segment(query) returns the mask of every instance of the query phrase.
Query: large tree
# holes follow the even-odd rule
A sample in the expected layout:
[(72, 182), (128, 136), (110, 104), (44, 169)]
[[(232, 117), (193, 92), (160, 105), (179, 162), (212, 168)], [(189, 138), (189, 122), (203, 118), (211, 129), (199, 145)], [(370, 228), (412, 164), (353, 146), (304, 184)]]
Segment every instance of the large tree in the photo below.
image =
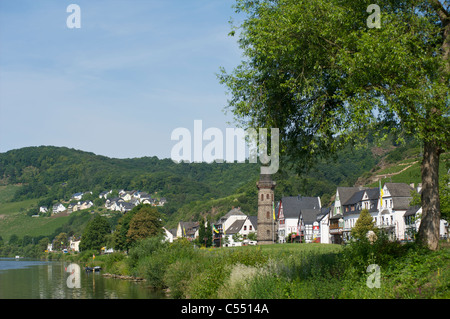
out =
[(142, 239), (155, 236), (162, 234), (162, 224), (161, 217), (156, 207), (153, 207), (149, 205), (142, 205), (142, 206), (131, 219), (129, 223), (129, 228), (127, 234), (127, 240), (131, 243), (135, 242)]
[[(439, 203), (438, 173), (440, 154), (449, 148), (450, 122), (449, 118), (450, 30), (449, 1), (432, 0), (426, 1), (410, 0), (252, 0), (237, 0), (236, 11), (246, 14), (241, 24), (233, 26), (232, 35), (237, 34), (239, 43), (246, 59), (230, 73), (223, 69), (219, 77), (232, 94), (227, 106), (244, 127), (276, 127), (280, 129), (281, 150), (300, 171), (310, 168), (320, 158), (330, 157), (346, 145), (359, 146), (369, 131), (376, 131), (379, 139), (393, 133), (400, 142), (408, 135), (414, 136), (423, 143), (422, 180), (422, 200), (423, 214), (418, 238), (432, 249), (438, 248), (440, 210)], [(369, 6), (375, 2), (379, 7)], [(379, 28), (373, 22), (379, 21)]]
[(109, 223), (106, 217), (97, 214), (89, 223), (84, 230), (82, 235), (81, 240), (79, 247), (81, 251), (88, 250), (95, 250), (100, 251), (102, 247), (106, 245), (107, 241), (107, 237), (111, 232), (111, 228)]

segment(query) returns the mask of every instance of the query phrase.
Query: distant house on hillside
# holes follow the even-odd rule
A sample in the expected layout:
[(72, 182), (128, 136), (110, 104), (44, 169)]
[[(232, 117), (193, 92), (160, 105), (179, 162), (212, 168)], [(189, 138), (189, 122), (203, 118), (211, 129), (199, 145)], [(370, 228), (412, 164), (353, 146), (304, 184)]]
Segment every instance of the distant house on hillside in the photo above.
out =
[(52, 210), (53, 214), (55, 214), (63, 212), (67, 209), (66, 208), (63, 204), (59, 203), (54, 205), (53, 204), (53, 208)]
[(79, 211), (80, 210), (87, 209), (93, 206), (93, 202), (89, 200), (89, 201), (78, 202)]
[(41, 213), (47, 213), (48, 212), (48, 208), (43, 206), (40, 206), (39, 211)]
[(107, 199), (109, 193), (110, 195), (112, 192), (112, 190), (109, 191), (104, 191), (99, 194), (99, 198), (102, 198)]
[(77, 200), (81, 200), (83, 196), (83, 192), (80, 192), (76, 193), (72, 195), (72, 199)]
[(123, 213), (130, 211), (135, 207), (135, 204), (126, 202), (121, 202), (119, 205), (120, 211)]
[(120, 204), (125, 201), (121, 198), (114, 198), (110, 199), (107, 199), (105, 203), (105, 208), (107, 208), (109, 210), (117, 211), (121, 211), (121, 207)]

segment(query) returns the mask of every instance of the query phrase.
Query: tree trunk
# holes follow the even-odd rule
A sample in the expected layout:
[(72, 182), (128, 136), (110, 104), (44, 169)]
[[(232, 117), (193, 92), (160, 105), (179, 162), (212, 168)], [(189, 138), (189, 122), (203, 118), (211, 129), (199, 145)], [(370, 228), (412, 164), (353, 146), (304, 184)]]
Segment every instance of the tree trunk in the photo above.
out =
[(439, 238), (440, 216), (439, 187), (439, 166), (440, 148), (432, 141), (424, 141), (424, 148), (423, 159), (421, 168), (422, 186), (422, 192), (421, 196), (422, 206), (422, 214), (420, 226), (418, 234), (418, 241), (425, 245), (432, 250), (437, 250)]

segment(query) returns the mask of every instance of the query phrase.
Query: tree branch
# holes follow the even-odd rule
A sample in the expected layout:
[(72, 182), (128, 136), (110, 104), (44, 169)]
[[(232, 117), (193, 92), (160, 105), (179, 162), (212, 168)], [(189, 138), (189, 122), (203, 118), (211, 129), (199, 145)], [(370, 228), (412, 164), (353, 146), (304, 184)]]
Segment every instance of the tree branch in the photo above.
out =
[(444, 25), (448, 24), (450, 19), (449, 14), (445, 9), (439, 0), (428, 0), (433, 8), (435, 10), (439, 17), (441, 21)]

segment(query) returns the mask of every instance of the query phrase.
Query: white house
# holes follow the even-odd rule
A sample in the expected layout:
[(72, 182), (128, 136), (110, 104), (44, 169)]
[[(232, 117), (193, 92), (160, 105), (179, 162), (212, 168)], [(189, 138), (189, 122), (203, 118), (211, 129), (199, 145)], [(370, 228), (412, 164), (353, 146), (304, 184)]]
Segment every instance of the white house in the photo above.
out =
[(69, 244), (70, 250), (72, 251), (79, 252), (79, 245), (81, 241), (79, 240), (70, 239)]
[(298, 195), (299, 196), (287, 197), (283, 197), (281, 201), (277, 205), (276, 211), (277, 215), (278, 243), (284, 243), (289, 234), (293, 233), (297, 234), (300, 231), (298, 227), (299, 225), (299, 217), (301, 209), (321, 209), (321, 203), (319, 197), (305, 197)]
[(198, 237), (199, 235), (199, 223), (197, 222), (179, 222), (177, 227), (176, 234), (176, 238), (186, 238), (190, 240), (192, 240)]
[(43, 206), (40, 206), (39, 211), (41, 213), (47, 213), (48, 212), (48, 208)]
[(52, 210), (53, 214), (56, 214), (62, 212), (66, 210), (66, 208), (63, 204), (59, 203), (54, 205), (53, 204), (53, 208)]
[(171, 230), (167, 230), (165, 227), (161, 227), (163, 228), (166, 240), (167, 241), (170, 243), (172, 243), (174, 239), (174, 235), (176, 235), (176, 231), (175, 229)]
[(343, 215), (344, 211), (343, 204), (349, 200), (355, 193), (364, 189), (366, 188), (362, 187), (337, 187), (336, 193), (335, 196), (334, 207), (333, 211), (330, 212), (332, 217), (339, 214)]
[(107, 199), (109, 193), (110, 195), (112, 192), (112, 190), (109, 191), (104, 191), (99, 194), (99, 198), (102, 198)]
[(89, 201), (78, 202), (79, 211), (80, 210), (87, 209), (93, 206), (93, 202), (89, 200)]
[(321, 208), (321, 213), (317, 218), (319, 225), (320, 243), (328, 244), (331, 243), (330, 229), (329, 225), (330, 223), (329, 219), (330, 215), (330, 208)]
[(403, 183), (385, 183), (382, 189), (382, 191), (378, 205), (379, 214), (376, 223), (377, 227), (385, 230), (390, 235), (392, 239), (405, 240), (405, 235), (406, 227), (404, 215), (409, 208), (412, 197), (411, 192), (415, 191), (414, 188), (407, 184)]
[(245, 221), (243, 220), (247, 219), (247, 215), (242, 212), (240, 208), (240, 207), (235, 208), (233, 207), (227, 214), (220, 218), (218, 222), (215, 224), (221, 224), (221, 228), (226, 231), (235, 221), (240, 220)]
[(111, 199), (107, 199), (105, 203), (105, 207), (110, 210), (117, 211), (121, 211), (121, 207), (120, 204), (125, 201), (121, 198), (113, 198)]
[[(379, 188), (372, 188), (368, 189), (357, 190), (353, 189), (354, 192), (345, 202), (341, 201), (341, 210), (343, 213), (344, 226), (343, 231), (345, 240), (350, 240), (350, 235), (351, 229), (355, 226), (356, 222), (360, 215), (360, 213), (363, 209), (367, 209), (376, 223), (379, 213), (378, 207), (377, 205), (379, 201), (379, 196), (380, 192)], [(348, 188), (347, 196), (351, 194), (351, 190)]]
[(250, 233), (257, 233), (257, 216), (249, 216), (245, 219), (236, 219), (233, 224), (232, 224), (225, 230), (224, 234), (224, 238), (222, 242), (222, 245), (230, 247), (240, 246), (248, 244), (249, 245), (256, 245), (256, 240), (250, 240), (248, 237)]
[[(409, 208), (404, 215), (404, 221), (406, 226), (405, 229), (405, 235), (404, 239), (409, 241), (414, 239), (420, 227), (422, 211), (422, 207), (415, 206)], [(440, 219), (440, 225), (439, 234), (440, 238), (448, 238), (449, 234), (448, 233), (448, 223), (445, 219)]]
[(132, 198), (132, 194), (129, 192), (127, 192), (120, 197), (125, 201), (130, 201)]
[(152, 198), (141, 198), (141, 203), (144, 204), (148, 204), (153, 206), (155, 202), (154, 201)]
[(79, 200), (81, 200), (83, 196), (83, 192), (80, 192), (76, 193), (72, 195), (72, 199)]
[(303, 238), (304, 242), (308, 243), (320, 241), (319, 237), (320, 235), (320, 225), (317, 220), (318, 215), (321, 213), (321, 209), (301, 209), (298, 219), (298, 225), (299, 233)]

